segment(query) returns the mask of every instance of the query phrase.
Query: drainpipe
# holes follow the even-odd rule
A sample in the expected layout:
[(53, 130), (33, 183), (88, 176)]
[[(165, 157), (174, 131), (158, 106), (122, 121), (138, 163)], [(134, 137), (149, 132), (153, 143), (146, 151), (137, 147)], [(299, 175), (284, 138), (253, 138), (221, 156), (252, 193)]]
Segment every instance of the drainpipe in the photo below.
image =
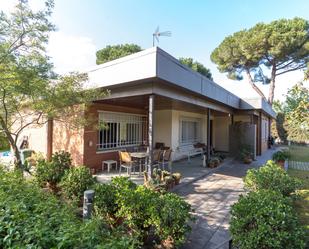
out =
[(148, 137), (149, 153), (148, 170), (148, 174), (149, 178), (151, 177), (152, 173), (153, 152), (153, 133), (154, 115), (154, 105), (155, 97), (154, 95), (150, 95), (149, 97), (149, 101), (148, 120)]
[(211, 112), (209, 107), (207, 110), (207, 148), (206, 146), (207, 150), (206, 152), (207, 160), (207, 166), (210, 160), (210, 134), (211, 136), (210, 131), (210, 116)]

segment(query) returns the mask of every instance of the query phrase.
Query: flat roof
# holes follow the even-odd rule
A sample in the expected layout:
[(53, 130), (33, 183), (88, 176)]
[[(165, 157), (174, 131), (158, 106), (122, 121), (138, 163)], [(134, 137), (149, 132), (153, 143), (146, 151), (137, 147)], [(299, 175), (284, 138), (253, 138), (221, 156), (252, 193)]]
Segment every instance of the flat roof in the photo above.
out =
[(275, 117), (276, 113), (272, 109), (270, 105), (262, 98), (242, 99), (204, 76), (179, 62), (177, 59), (158, 47), (153, 47), (121, 58), (96, 66), (88, 71), (87, 71), (89, 78), (87, 83), (87, 87), (102, 87), (106, 88), (119, 85), (126, 83), (141, 81), (149, 79), (158, 79), (163, 80), (168, 83), (190, 91), (233, 108), (243, 110), (260, 109), (270, 116)]

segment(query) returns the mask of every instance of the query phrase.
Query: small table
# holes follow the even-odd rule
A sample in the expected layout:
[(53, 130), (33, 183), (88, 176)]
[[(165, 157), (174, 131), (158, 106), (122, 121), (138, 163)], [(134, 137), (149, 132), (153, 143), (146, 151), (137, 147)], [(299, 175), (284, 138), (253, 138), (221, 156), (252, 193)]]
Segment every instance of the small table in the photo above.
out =
[(145, 159), (149, 157), (149, 153), (145, 152), (133, 152), (129, 154), (131, 155), (130, 156), (134, 158), (138, 159), (139, 163), (139, 174), (141, 174), (142, 168), (142, 160)]
[(102, 171), (104, 171), (104, 167), (106, 163), (108, 172), (109, 173), (111, 168), (114, 163), (117, 171), (117, 161), (113, 160), (104, 160), (106, 161), (102, 161)]

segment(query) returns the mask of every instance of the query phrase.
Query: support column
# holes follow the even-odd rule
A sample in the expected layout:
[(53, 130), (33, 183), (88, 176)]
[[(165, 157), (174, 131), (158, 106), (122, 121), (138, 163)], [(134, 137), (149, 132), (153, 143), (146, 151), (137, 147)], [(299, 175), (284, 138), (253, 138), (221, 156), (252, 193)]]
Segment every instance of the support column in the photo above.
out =
[(207, 159), (207, 164), (209, 163), (210, 159), (210, 135), (211, 137), (210, 130), (210, 116), (211, 112), (209, 107), (207, 110), (207, 149), (206, 153)]
[(231, 114), (231, 124), (234, 124), (234, 116), (235, 115)]
[(149, 177), (152, 175), (152, 171), (153, 153), (153, 133), (154, 115), (154, 105), (155, 97), (154, 95), (150, 95), (149, 97), (149, 101), (148, 120), (148, 139), (149, 151), (148, 170), (148, 175)]
[(48, 160), (50, 160), (52, 156), (53, 150), (53, 119), (49, 118), (47, 124), (47, 155), (46, 155)]
[(257, 139), (258, 143), (257, 153), (258, 151), (257, 155), (261, 155), (262, 153), (262, 140), (261, 142), (262, 138), (262, 114), (263, 113), (259, 112), (258, 125), (258, 132), (257, 137), (258, 135)]

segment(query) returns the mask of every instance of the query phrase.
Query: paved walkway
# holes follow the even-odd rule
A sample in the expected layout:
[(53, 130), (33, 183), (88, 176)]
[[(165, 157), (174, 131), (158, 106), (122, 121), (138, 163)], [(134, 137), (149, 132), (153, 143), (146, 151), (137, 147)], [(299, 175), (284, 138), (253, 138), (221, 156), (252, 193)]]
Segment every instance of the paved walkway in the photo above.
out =
[(257, 161), (253, 162), (250, 166), (234, 161), (228, 163), (216, 169), (207, 175), (193, 182), (178, 188), (175, 192), (182, 196), (191, 204), (195, 211), (196, 220), (192, 226), (192, 231), (188, 238), (187, 243), (181, 248), (186, 249), (228, 249), (228, 241), (230, 236), (228, 230), (230, 217), (229, 213), (231, 205), (236, 202), (240, 194), (244, 193), (242, 178), (248, 169), (253, 167), (257, 167), (263, 164), (270, 159), (274, 150), (269, 150), (262, 156), (257, 158)]

